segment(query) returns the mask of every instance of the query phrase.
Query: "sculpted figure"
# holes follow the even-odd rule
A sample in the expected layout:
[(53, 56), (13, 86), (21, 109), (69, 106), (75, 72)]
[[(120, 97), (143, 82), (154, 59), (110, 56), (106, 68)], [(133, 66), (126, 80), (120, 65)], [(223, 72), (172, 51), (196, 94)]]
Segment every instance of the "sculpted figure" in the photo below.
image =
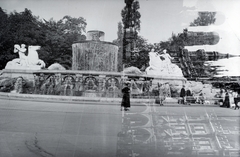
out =
[(160, 59), (161, 57), (164, 63), (164, 68), (168, 70), (168, 71), (172, 70), (170, 68), (171, 64), (171, 60), (174, 59), (168, 54), (166, 49), (164, 49), (162, 54), (160, 55)]
[(156, 50), (152, 49), (149, 53), (149, 57), (150, 61), (149, 62), (150, 68), (155, 69), (157, 69), (161, 68), (161, 60), (158, 53), (154, 51)]
[(27, 46), (25, 44), (21, 44), (21, 48), (20, 45), (16, 44), (14, 46), (14, 53), (18, 53), (19, 55), (19, 64), (22, 65), (27, 65), (28, 67), (28, 60), (26, 54), (25, 54), (27, 49), (25, 47)]
[(19, 54), (19, 58), (13, 59), (13, 60), (8, 62), (5, 68), (6, 69), (25, 69), (23, 70), (30, 69), (36, 69), (36, 70), (45, 68), (45, 62), (40, 59), (39, 59), (37, 50), (41, 49), (40, 48), (40, 46), (29, 46), (28, 49), (28, 55), (25, 54), (27, 50), (25, 44), (21, 44), (21, 46), (17, 44), (15, 44), (14, 47), (14, 53), (18, 53)]
[(164, 49), (162, 54), (160, 55), (160, 59), (161, 57), (165, 59), (163, 61), (167, 63), (165, 64), (171, 64), (171, 60), (174, 59), (168, 54), (166, 49)]
[(152, 49), (149, 53), (149, 67), (147, 67), (145, 71), (146, 71), (147, 75), (151, 75), (168, 76), (179, 76), (183, 77), (183, 75), (181, 69), (176, 65), (170, 62), (173, 58), (167, 53), (167, 50), (163, 50), (163, 53), (161, 54), (154, 52), (154, 49)]

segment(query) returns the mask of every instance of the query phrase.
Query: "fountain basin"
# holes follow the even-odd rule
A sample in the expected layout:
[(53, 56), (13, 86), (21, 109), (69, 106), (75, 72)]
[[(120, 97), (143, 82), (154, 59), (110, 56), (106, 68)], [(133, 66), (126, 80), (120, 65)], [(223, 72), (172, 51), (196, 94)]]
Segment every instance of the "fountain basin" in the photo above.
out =
[(73, 44), (72, 47), (72, 70), (83, 70), (104, 71), (117, 72), (118, 56), (118, 46), (110, 42), (100, 41), (87, 40), (85, 41), (81, 41)]

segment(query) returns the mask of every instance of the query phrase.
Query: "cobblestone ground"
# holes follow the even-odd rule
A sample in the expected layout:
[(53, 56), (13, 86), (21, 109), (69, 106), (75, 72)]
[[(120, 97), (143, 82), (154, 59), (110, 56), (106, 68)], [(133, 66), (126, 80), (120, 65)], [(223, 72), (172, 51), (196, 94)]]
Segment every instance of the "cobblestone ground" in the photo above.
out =
[(198, 156), (202, 157), (235, 156), (240, 156), (240, 145), (239, 147), (240, 131), (239, 125), (240, 117), (240, 110), (236, 110), (211, 106), (186, 106), (180, 105), (158, 106), (148, 103), (133, 103), (130, 111), (120, 111), (120, 104), (112, 103), (99, 103), (83, 102), (75, 103), (47, 102), (27, 100), (14, 100), (0, 99), (0, 157), (36, 157), (40, 156), (45, 157), (78, 157), (82, 156), (87, 157), (93, 157), (97, 156), (108, 157), (135, 157), (160, 157), (188, 157)]

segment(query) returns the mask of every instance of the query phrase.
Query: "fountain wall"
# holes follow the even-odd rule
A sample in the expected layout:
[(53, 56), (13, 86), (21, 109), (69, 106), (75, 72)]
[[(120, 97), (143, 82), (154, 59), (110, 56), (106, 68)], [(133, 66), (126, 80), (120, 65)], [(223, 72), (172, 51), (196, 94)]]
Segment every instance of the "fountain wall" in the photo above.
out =
[[(88, 97), (121, 97), (122, 95), (121, 88), (122, 90), (124, 82), (129, 81), (131, 84), (131, 96), (137, 98), (148, 98), (158, 96), (153, 92), (158, 90), (159, 84), (174, 85), (175, 93), (177, 92), (178, 87), (181, 88), (181, 84), (185, 84), (186, 79), (182, 77), (178, 77), (164, 76), (164, 77), (153, 75), (154, 76), (143, 74), (128, 74), (117, 72), (118, 56), (118, 46), (110, 42), (101, 41), (104, 40), (104, 33), (100, 31), (90, 31), (87, 35), (87, 40), (77, 42), (72, 45), (72, 70), (42, 70), (4, 69), (1, 73), (4, 79), (0, 80), (0, 87), (2, 82), (5, 81), (0, 89), (0, 91), (16, 91), (17, 93), (21, 93), (47, 95), (81, 96)], [(7, 85), (11, 82), (10, 86)]]
[[(67, 70), (39, 70), (37, 71), (32, 71), (31, 73), (27, 73), (24, 71), (18, 71), (18, 73), (22, 72), (21, 73), (23, 77), (23, 82), (32, 82), (31, 89), (23, 89), (23, 91), (28, 91), (28, 94), (53, 95), (73, 96), (96, 97), (113, 97), (118, 98), (122, 96), (121, 90), (125, 81), (129, 81), (131, 85), (131, 96), (135, 98), (153, 98), (158, 95), (154, 94), (153, 89), (157, 90), (157, 84), (167, 82), (171, 85), (178, 85), (179, 89), (183, 86), (181, 85), (186, 83), (186, 79), (182, 78), (153, 76), (146, 75), (124, 74), (117, 72), (111, 72), (89, 71)], [(8, 68), (2, 72), (5, 73), (9, 73)], [(26, 74), (30, 77), (24, 77), (23, 74)], [(22, 88), (25, 88), (24, 83)]]
[(100, 71), (117, 72), (118, 56), (118, 46), (110, 42), (101, 41), (104, 39), (104, 33), (100, 31), (89, 31), (87, 36), (87, 40), (85, 41), (81, 41), (77, 42), (72, 45), (72, 70), (83, 70)]

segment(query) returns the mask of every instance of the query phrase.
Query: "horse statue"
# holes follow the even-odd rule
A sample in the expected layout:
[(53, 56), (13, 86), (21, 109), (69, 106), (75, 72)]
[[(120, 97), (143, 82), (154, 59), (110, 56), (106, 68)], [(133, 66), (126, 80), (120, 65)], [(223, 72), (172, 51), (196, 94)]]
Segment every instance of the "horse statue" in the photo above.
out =
[(18, 53), (19, 54), (19, 58), (13, 59), (13, 60), (8, 62), (5, 68), (6, 69), (26, 69), (37, 70), (45, 68), (45, 62), (40, 59), (39, 58), (37, 50), (38, 50), (42, 47), (38, 46), (29, 46), (28, 48), (28, 55), (26, 55), (26, 51), (27, 49), (25, 48), (26, 46), (25, 44), (21, 44), (21, 46), (17, 44), (15, 45), (14, 46), (14, 53)]

